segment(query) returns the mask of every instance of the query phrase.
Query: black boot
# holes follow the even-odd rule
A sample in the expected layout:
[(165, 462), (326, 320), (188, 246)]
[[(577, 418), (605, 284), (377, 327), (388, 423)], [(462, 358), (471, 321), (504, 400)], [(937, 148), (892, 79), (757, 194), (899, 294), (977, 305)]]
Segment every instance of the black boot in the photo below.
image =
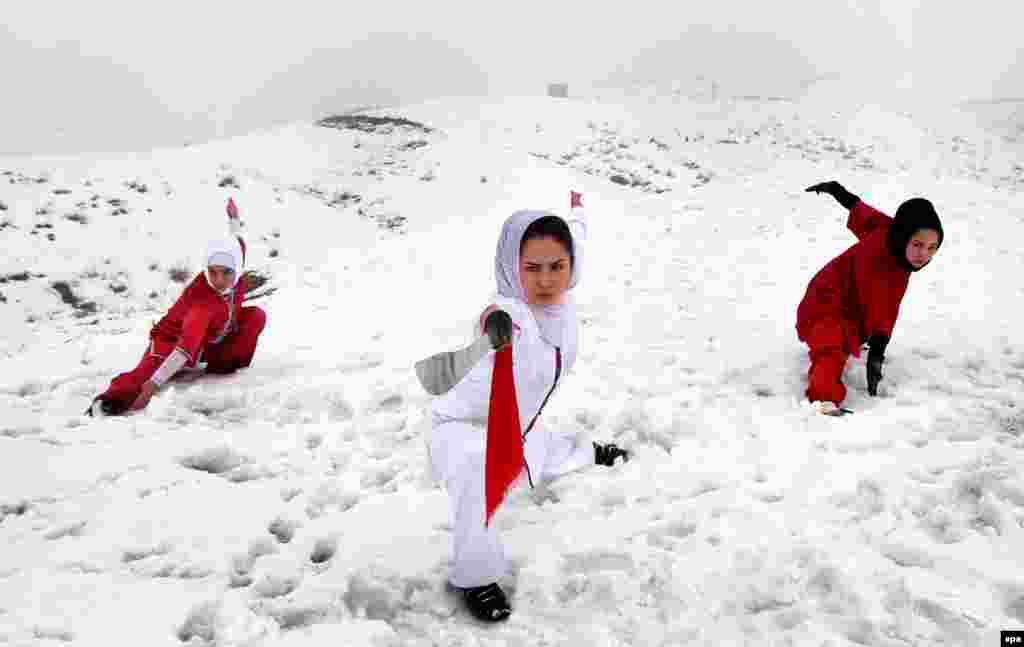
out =
[(497, 583), (492, 583), (485, 586), (462, 589), (464, 598), (471, 613), (478, 619), (485, 622), (497, 622), (507, 619), (512, 611), (503, 591)]
[[(117, 411), (113, 403), (98, 396), (92, 402), (89, 407), (85, 410), (84, 415), (94, 417), (95, 413), (99, 413), (103, 416), (107, 416), (116, 415)], [(97, 412), (97, 402), (99, 406)]]
[(600, 445), (596, 443), (593, 443), (595, 450), (595, 462), (596, 464), (610, 467), (614, 465), (617, 458), (622, 457), (624, 462), (629, 460), (630, 455), (628, 451), (621, 449), (615, 444)]

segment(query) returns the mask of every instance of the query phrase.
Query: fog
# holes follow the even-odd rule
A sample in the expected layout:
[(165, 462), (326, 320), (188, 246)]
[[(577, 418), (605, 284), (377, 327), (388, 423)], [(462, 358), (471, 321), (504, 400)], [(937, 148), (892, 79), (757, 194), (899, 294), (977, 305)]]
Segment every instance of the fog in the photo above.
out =
[(1024, 96), (1022, 45), (1014, 33), (1024, 11), (1015, 3), (979, 0), (966, 5), (908, 0), (824, 0), (813, 5), (789, 0), (769, 4), (720, 0), (699, 8), (666, 8), (662, 2), (639, 0), (610, 7), (570, 0), (558, 3), (529, 0), (503, 5), (456, 3), (330, 4), (297, 0), (267, 8), (237, 1), (134, 5), (99, 0), (89, 3), (22, 3), (5, 9), (5, 24), (0, 29), (0, 60), (5, 61), (0, 108), (0, 153), (44, 153), (141, 149), (198, 141), (367, 105), (384, 105), (441, 96), (543, 93), (547, 81), (565, 81), (573, 88), (641, 80), (688, 80), (699, 74), (716, 81), (726, 95), (790, 95), (809, 79), (839, 76), (871, 97), (900, 87), (939, 103)]

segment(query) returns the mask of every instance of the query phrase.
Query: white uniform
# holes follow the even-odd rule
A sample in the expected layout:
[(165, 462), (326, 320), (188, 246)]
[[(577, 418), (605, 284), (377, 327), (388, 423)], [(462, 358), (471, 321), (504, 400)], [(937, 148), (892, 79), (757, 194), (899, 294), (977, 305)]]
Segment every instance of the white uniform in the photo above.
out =
[[(432, 476), (447, 488), (454, 518), (453, 563), (449, 576), (452, 585), (465, 588), (485, 585), (499, 580), (507, 572), (507, 563), (494, 525), (485, 526), (485, 495), (484, 464), (486, 452), (486, 429), (495, 353), (492, 349), (450, 390), (433, 401), (430, 414), (431, 429), (428, 442)], [(516, 327), (512, 340), (513, 370), (520, 420), (524, 433), (557, 383), (573, 368), (577, 352), (577, 321), (572, 303), (567, 303), (554, 318), (546, 318), (543, 312), (530, 307), (520, 298), (498, 296), (493, 303), (509, 314)], [(539, 420), (525, 438), (526, 478), (536, 484), (594, 463), (594, 448), (588, 439), (570, 433), (546, 430)], [(586, 233), (582, 209), (576, 208), (570, 223), (577, 263), (574, 269), (574, 280)], [(548, 341), (552, 336), (562, 344), (558, 347)], [(548, 326), (545, 331), (538, 323), (538, 317)], [(561, 357), (560, 372), (557, 366), (557, 355)], [(515, 238), (516, 257), (519, 241)], [(518, 270), (518, 256), (514, 260)]]

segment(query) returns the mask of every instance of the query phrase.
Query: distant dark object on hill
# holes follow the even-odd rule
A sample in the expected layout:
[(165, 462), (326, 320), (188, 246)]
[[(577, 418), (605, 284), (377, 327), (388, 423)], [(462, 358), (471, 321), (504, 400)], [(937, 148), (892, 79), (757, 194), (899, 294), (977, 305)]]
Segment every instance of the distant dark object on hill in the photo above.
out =
[(558, 98), (568, 98), (568, 83), (550, 83), (547, 87), (547, 93), (549, 97)]

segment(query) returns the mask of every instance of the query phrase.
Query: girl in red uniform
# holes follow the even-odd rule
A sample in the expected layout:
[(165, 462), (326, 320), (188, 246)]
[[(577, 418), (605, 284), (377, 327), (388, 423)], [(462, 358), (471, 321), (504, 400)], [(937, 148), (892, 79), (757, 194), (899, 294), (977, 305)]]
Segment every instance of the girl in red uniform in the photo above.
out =
[(899, 307), (908, 285), (910, 276), (928, 264), (942, 243), (943, 231), (939, 218), (931, 202), (922, 198), (914, 198), (902, 203), (892, 218), (866, 204), (835, 181), (813, 185), (805, 191), (829, 194), (849, 211), (847, 226), (859, 241), (826, 265), (811, 281), (797, 311), (797, 330), (799, 339), (809, 345), (811, 362), (806, 395), (820, 413), (837, 416), (846, 410), (839, 408), (847, 393), (841, 379), (848, 356), (860, 357), (860, 347), (866, 343), (870, 348), (866, 365), (869, 396), (876, 396), (885, 351), (898, 316)]
[(204, 363), (206, 372), (224, 374), (250, 365), (254, 355), (258, 338), (266, 323), (266, 313), (257, 306), (242, 306), (247, 285), (240, 278), (244, 265), (246, 245), (241, 235), (241, 221), (233, 199), (229, 199), (226, 210), (232, 237), (211, 242), (207, 249), (205, 270), (196, 276), (164, 317), (152, 328), (148, 347), (137, 367), (114, 378), (107, 390), (96, 398), (86, 413), (90, 415), (113, 415), (144, 408), (156, 390), (183, 368), (193, 368)]

